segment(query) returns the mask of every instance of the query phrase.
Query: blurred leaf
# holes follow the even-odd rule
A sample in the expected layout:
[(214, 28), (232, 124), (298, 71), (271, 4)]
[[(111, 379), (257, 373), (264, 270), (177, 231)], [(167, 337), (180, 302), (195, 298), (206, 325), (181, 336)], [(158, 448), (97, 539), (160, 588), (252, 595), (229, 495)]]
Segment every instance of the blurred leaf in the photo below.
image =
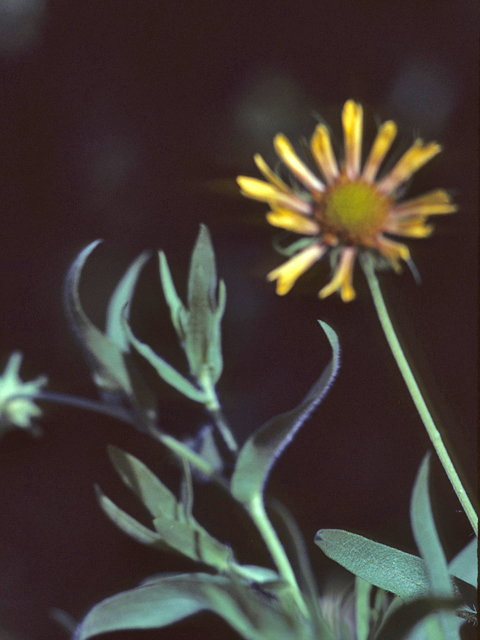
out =
[(297, 407), (290, 411), (275, 417), (270, 420), (260, 428), (248, 439), (239, 452), (231, 482), (231, 492), (236, 499), (245, 504), (249, 503), (261, 494), (273, 466), (275, 462), (317, 405), (325, 395), (335, 377), (339, 364), (339, 347), (337, 335), (327, 324), (319, 322), (328, 338), (333, 351), (332, 358), (319, 379), (312, 387), (307, 395)]
[[(453, 597), (454, 593), (453, 585), (450, 578), (446, 558), (437, 531), (433, 516), (428, 487), (431, 454), (427, 453), (420, 466), (414, 486), (411, 502), (410, 511), (412, 530), (419, 551), (424, 561), (432, 595), (440, 597)], [(445, 640), (459, 640), (459, 624), (455, 616), (451, 614), (440, 614), (439, 621)]]
[(159, 251), (160, 276), (165, 298), (170, 310), (172, 323), (182, 344), (184, 344), (188, 320), (188, 315), (186, 310), (176, 291), (166, 257), (163, 251)]
[(405, 598), (427, 596), (430, 592), (430, 587), (424, 563), (420, 558), (368, 539), (356, 534), (340, 530), (327, 530), (318, 531), (315, 538), (315, 542), (326, 555), (354, 574), (371, 584)]
[(86, 640), (95, 635), (111, 631), (131, 629), (150, 629), (164, 627), (201, 611), (210, 611), (220, 616), (246, 640), (306, 640), (310, 637), (310, 629), (305, 625), (304, 629), (298, 624), (293, 626), (276, 601), (257, 591), (240, 581), (233, 581), (228, 577), (198, 573), (157, 577), (149, 580), (135, 589), (118, 594), (105, 600), (94, 607), (87, 615), (75, 633), (74, 640)]
[(124, 323), (125, 330), (131, 343), (138, 352), (141, 355), (154, 367), (160, 377), (166, 382), (175, 388), (185, 396), (197, 402), (204, 403), (206, 399), (205, 393), (196, 387), (189, 381), (185, 378), (169, 364), (159, 356), (147, 345), (137, 339), (131, 330), (126, 321)]
[[(411, 632), (415, 633), (415, 627), (428, 617), (441, 611), (454, 611), (458, 605), (456, 601), (448, 598), (422, 597), (397, 607), (386, 619), (380, 628), (379, 632), (375, 635), (374, 640), (400, 640), (413, 638)], [(429, 640), (439, 640), (439, 636), (435, 637), (429, 637)], [(422, 636), (422, 640), (427, 640), (426, 636)], [(432, 620), (435, 625), (436, 621)]]
[(477, 588), (478, 586), (478, 538), (474, 537), (451, 561), (449, 564), (449, 569), (450, 573)]
[(131, 303), (140, 272), (150, 255), (149, 252), (143, 252), (131, 264), (117, 285), (108, 303), (106, 318), (106, 333), (109, 338), (119, 346), (122, 352), (127, 352), (129, 349), (129, 343), (123, 327), (123, 317), (129, 319)]
[(141, 524), (113, 503), (102, 491), (97, 485), (95, 489), (100, 506), (104, 512), (115, 525), (125, 533), (140, 543), (162, 549), (167, 549), (166, 545), (162, 544), (161, 536), (148, 528)]
[(356, 630), (356, 640), (368, 640), (370, 625), (371, 610), (370, 609), (370, 596), (372, 585), (357, 576), (355, 577), (355, 608)]
[(132, 391), (129, 376), (120, 348), (112, 339), (108, 337), (93, 324), (86, 315), (81, 305), (78, 288), (83, 267), (90, 254), (101, 241), (97, 240), (82, 250), (72, 264), (67, 274), (64, 290), (64, 299), (66, 311), (74, 332), (84, 351), (85, 357), (92, 371), (93, 380), (101, 390), (110, 393), (122, 392), (131, 397)]
[(193, 497), (193, 489), (190, 482), (188, 493), (188, 505), (176, 499), (173, 493), (137, 458), (114, 447), (109, 447), (109, 455), (122, 480), (137, 496), (151, 513), (156, 533), (143, 526), (125, 513), (100, 492), (100, 504), (109, 517), (125, 532), (144, 544), (157, 545), (161, 541), (161, 548), (167, 547), (198, 562), (204, 563), (218, 570), (224, 570), (233, 557), (232, 549), (218, 541), (201, 526), (190, 513), (190, 508)]

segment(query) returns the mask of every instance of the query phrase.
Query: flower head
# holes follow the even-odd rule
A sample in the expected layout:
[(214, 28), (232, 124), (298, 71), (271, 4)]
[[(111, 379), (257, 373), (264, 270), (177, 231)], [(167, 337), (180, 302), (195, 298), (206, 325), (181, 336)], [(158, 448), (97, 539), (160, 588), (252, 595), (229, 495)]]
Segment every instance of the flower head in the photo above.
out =
[(272, 210), (266, 215), (270, 225), (307, 236), (307, 244), (284, 264), (270, 272), (267, 277), (270, 281), (277, 280), (276, 290), (279, 295), (284, 295), (290, 290), (298, 278), (323, 256), (335, 248), (333, 274), (329, 283), (320, 290), (319, 295), (322, 299), (338, 290), (344, 302), (352, 300), (355, 296), (352, 280), (354, 263), (359, 252), (366, 250), (383, 259), (396, 271), (400, 270), (402, 261), (410, 261), (409, 247), (389, 238), (390, 235), (407, 237), (424, 238), (431, 234), (432, 226), (427, 223), (428, 216), (455, 212), (457, 208), (446, 191), (438, 189), (421, 196), (404, 201), (398, 201), (398, 189), (418, 170), (441, 151), (441, 146), (435, 142), (425, 143), (419, 139), (404, 153), (392, 169), (379, 178), (380, 168), (396, 136), (397, 128), (393, 121), (384, 122), (380, 127), (363, 167), (361, 162), (363, 126), (363, 108), (350, 99), (345, 103), (342, 114), (344, 137), (344, 161), (339, 164), (334, 154), (328, 129), (324, 124), (317, 125), (310, 143), (310, 149), (316, 166), (312, 170), (298, 156), (284, 134), (278, 134), (274, 140), (276, 153), (296, 180), (299, 186), (291, 187), (278, 174), (271, 170), (260, 155), (254, 155), (257, 166), (268, 182), (244, 176), (236, 178), (244, 196), (257, 200), (267, 202)]
[(19, 376), (19, 372), (23, 355), (19, 352), (13, 352), (10, 357), (3, 373), (0, 377), (0, 433), (5, 430), (15, 426), (27, 429), (35, 429), (31, 419), (41, 416), (41, 410), (34, 404), (34, 399), (40, 388), (46, 385), (48, 380), (46, 376), (38, 376), (36, 379), (29, 382), (23, 382)]

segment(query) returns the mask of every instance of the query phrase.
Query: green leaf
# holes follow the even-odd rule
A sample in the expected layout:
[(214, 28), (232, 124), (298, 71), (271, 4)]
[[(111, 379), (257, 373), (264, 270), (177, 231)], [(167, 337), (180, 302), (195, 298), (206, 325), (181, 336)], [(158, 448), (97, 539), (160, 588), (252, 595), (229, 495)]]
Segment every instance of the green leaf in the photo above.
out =
[(97, 485), (95, 489), (100, 506), (104, 512), (115, 525), (125, 533), (140, 543), (162, 549), (168, 548), (162, 542), (161, 536), (154, 532), (137, 521), (113, 503), (102, 491)]
[(339, 365), (339, 346), (336, 334), (326, 323), (320, 323), (328, 338), (333, 351), (332, 358), (319, 379), (312, 387), (307, 395), (297, 407), (290, 411), (275, 417), (270, 420), (259, 429), (248, 439), (239, 452), (231, 482), (231, 492), (236, 499), (245, 504), (249, 503), (262, 492), (271, 470), (275, 462), (317, 405), (325, 395), (335, 376)]
[(66, 311), (74, 332), (84, 351), (85, 357), (92, 371), (92, 376), (95, 383), (101, 390), (110, 393), (123, 392), (130, 397), (132, 392), (129, 375), (121, 350), (118, 345), (95, 326), (86, 315), (81, 304), (78, 290), (83, 267), (90, 254), (101, 241), (97, 240), (82, 250), (72, 264), (67, 274), (64, 291), (64, 300)]
[(150, 470), (146, 465), (134, 456), (123, 451), (109, 444), (108, 453), (111, 461), (120, 477), (124, 483), (140, 500), (149, 511), (153, 517), (159, 517), (164, 516), (168, 518), (175, 518), (178, 506), (176, 497)]
[(405, 598), (427, 596), (430, 592), (430, 587), (424, 563), (420, 558), (368, 539), (356, 534), (340, 530), (321, 530), (316, 533), (315, 542), (326, 555), (348, 570), (371, 584)]
[(453, 587), (451, 583), (445, 556), (435, 525), (429, 496), (428, 485), (430, 458), (431, 454), (429, 452), (424, 458), (420, 467), (413, 489), (410, 511), (412, 530), (420, 554), (424, 560), (432, 594), (442, 597), (453, 596)]
[(450, 573), (476, 588), (478, 587), (478, 538), (474, 537), (451, 561), (449, 564), (449, 569)]
[(131, 302), (133, 298), (136, 284), (142, 268), (150, 256), (149, 252), (143, 252), (131, 264), (117, 285), (109, 301), (106, 316), (106, 335), (119, 346), (122, 352), (127, 352), (129, 349), (129, 342), (124, 330), (123, 322), (123, 318), (129, 319)]
[(125, 485), (133, 491), (151, 513), (156, 533), (141, 525), (111, 502), (106, 496), (100, 493), (100, 505), (117, 526), (143, 544), (156, 544), (161, 541), (161, 548), (168, 548), (188, 557), (192, 560), (206, 564), (218, 570), (224, 570), (233, 558), (232, 550), (209, 534), (195, 519), (190, 512), (193, 496), (192, 480), (187, 476), (188, 489), (186, 493), (187, 504), (177, 500), (173, 493), (137, 458), (114, 447), (109, 446), (109, 455), (113, 464)]
[(370, 623), (370, 596), (372, 585), (357, 576), (355, 577), (355, 607), (356, 629), (356, 634), (357, 640), (368, 640)]
[(160, 276), (165, 298), (170, 309), (172, 322), (182, 344), (184, 343), (185, 339), (188, 320), (188, 315), (186, 310), (176, 291), (166, 257), (163, 251), (159, 251), (159, 256)]
[(210, 235), (206, 226), (202, 223), (191, 258), (187, 290), (188, 322), (184, 345), (190, 367), (190, 372), (198, 379), (202, 379), (207, 369), (211, 384), (215, 384), (220, 377), (223, 366), (221, 347), (221, 320), (225, 309), (226, 291), (224, 283), (220, 282), (217, 302), (215, 296), (217, 285), (217, 279), (214, 253)]
[[(453, 597), (454, 593), (453, 585), (450, 578), (446, 558), (437, 532), (433, 516), (428, 487), (431, 454), (427, 453), (422, 462), (414, 486), (411, 502), (410, 511), (412, 530), (419, 551), (424, 561), (432, 595), (440, 597)], [(459, 633), (458, 622), (454, 616), (443, 614), (439, 616), (439, 621), (445, 640), (459, 640)]]
[[(396, 608), (389, 616), (382, 625), (374, 640), (402, 640), (408, 638), (409, 640), (415, 638), (415, 627), (429, 616), (436, 614), (440, 611), (454, 611), (457, 605), (456, 601), (448, 598), (423, 597), (414, 600)], [(433, 640), (438, 640), (439, 636), (427, 636)], [(421, 635), (422, 640), (427, 640), (425, 635)], [(436, 619), (430, 622), (436, 624)]]
[(130, 341), (134, 347), (155, 369), (160, 377), (166, 382), (175, 388), (181, 393), (187, 397), (197, 402), (204, 403), (206, 399), (205, 393), (196, 387), (184, 377), (169, 364), (154, 352), (151, 347), (143, 343), (135, 337), (127, 322), (124, 322), (124, 327)]
[(98, 634), (129, 629), (150, 629), (164, 627), (201, 611), (210, 611), (220, 616), (246, 640), (306, 640), (311, 637), (311, 630), (308, 625), (294, 624), (283, 612), (281, 606), (274, 600), (239, 580), (233, 580), (226, 576), (196, 573), (151, 578), (137, 588), (113, 596), (96, 605), (87, 615), (76, 631), (74, 640), (86, 640)]

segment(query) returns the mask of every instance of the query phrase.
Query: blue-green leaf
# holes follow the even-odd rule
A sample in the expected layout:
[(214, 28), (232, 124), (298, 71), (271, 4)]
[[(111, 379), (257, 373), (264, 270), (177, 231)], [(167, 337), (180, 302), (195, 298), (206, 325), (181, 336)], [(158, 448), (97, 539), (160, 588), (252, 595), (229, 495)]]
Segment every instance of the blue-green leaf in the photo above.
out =
[(93, 380), (101, 390), (110, 393), (122, 392), (131, 397), (132, 391), (129, 374), (120, 347), (93, 324), (83, 310), (79, 295), (79, 284), (83, 267), (90, 254), (101, 241), (97, 240), (82, 250), (72, 264), (67, 274), (64, 290), (64, 299), (66, 311), (74, 332), (83, 349), (86, 360), (92, 371)]
[(320, 323), (328, 338), (333, 351), (332, 358), (319, 379), (299, 405), (292, 410), (271, 419), (254, 433), (245, 443), (239, 453), (231, 483), (231, 491), (235, 498), (246, 505), (261, 494), (273, 466), (275, 462), (311, 413), (325, 395), (335, 377), (339, 364), (339, 345), (336, 333), (326, 323)]
[(449, 562), (449, 572), (478, 589), (478, 539), (476, 536)]
[(424, 563), (420, 558), (349, 532), (340, 530), (321, 530), (316, 533), (315, 542), (326, 555), (348, 570), (371, 584), (405, 598), (428, 596), (430, 592), (430, 587)]
[(146, 250), (135, 259), (126, 271), (116, 287), (109, 301), (106, 316), (106, 335), (119, 346), (122, 352), (127, 352), (129, 349), (129, 342), (127, 336), (125, 335), (123, 318), (129, 319), (131, 302), (135, 291), (135, 287), (142, 268), (150, 255)]
[(187, 397), (197, 402), (204, 403), (206, 399), (205, 393), (196, 387), (168, 363), (154, 352), (151, 347), (143, 343), (137, 339), (125, 321), (124, 327), (130, 341), (134, 347), (155, 369), (160, 377)]
[[(431, 454), (427, 453), (422, 462), (414, 486), (411, 502), (410, 511), (412, 530), (419, 551), (424, 561), (432, 595), (439, 597), (454, 597), (453, 585), (450, 578), (446, 558), (436, 528), (433, 516), (428, 487)], [(439, 621), (445, 640), (459, 640), (459, 625), (455, 616), (446, 614), (439, 614)]]
[[(447, 598), (426, 597), (421, 597), (395, 608), (393, 612), (387, 618), (382, 625), (379, 631), (375, 636), (375, 640), (396, 640), (413, 639), (420, 640), (416, 635), (416, 631), (415, 627), (427, 619), (441, 611), (454, 611), (457, 605), (455, 600)], [(439, 636), (422, 635), (421, 640), (439, 640)], [(428, 626), (432, 628), (432, 622), (437, 633), (441, 631), (436, 624), (436, 620), (433, 618)], [(425, 634), (429, 632), (425, 627)]]
[(307, 622), (298, 619), (293, 620), (286, 615), (277, 601), (257, 590), (239, 579), (233, 580), (227, 576), (198, 574), (167, 575), (151, 578), (137, 588), (113, 596), (96, 605), (87, 615), (76, 631), (74, 640), (86, 640), (98, 634), (129, 629), (151, 629), (165, 627), (201, 611), (210, 611), (220, 616), (246, 640), (307, 640), (311, 637), (311, 629)]

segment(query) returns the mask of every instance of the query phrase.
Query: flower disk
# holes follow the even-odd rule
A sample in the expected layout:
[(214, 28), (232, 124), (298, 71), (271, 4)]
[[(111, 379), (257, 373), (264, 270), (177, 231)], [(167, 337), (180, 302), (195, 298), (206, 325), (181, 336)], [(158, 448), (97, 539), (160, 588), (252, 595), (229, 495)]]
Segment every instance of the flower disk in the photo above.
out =
[(381, 256), (398, 272), (402, 261), (407, 261), (411, 258), (407, 245), (389, 239), (388, 235), (422, 238), (431, 235), (432, 227), (426, 222), (428, 216), (455, 212), (457, 208), (446, 191), (439, 189), (419, 197), (401, 202), (397, 200), (398, 189), (418, 170), (442, 150), (438, 143), (425, 143), (418, 138), (385, 176), (377, 181), (377, 174), (396, 136), (397, 128), (394, 122), (388, 121), (381, 125), (362, 170), (361, 162), (363, 127), (363, 111), (362, 106), (350, 100), (345, 103), (342, 114), (344, 137), (344, 159), (340, 167), (333, 151), (328, 128), (321, 123), (317, 126), (311, 140), (310, 147), (316, 166), (313, 171), (299, 158), (290, 143), (282, 133), (273, 139), (276, 153), (299, 184), (299, 188), (292, 188), (271, 170), (260, 155), (254, 156), (257, 167), (268, 182), (243, 176), (236, 178), (244, 196), (268, 203), (271, 209), (267, 214), (267, 220), (273, 226), (307, 236), (307, 244), (288, 261), (268, 274), (268, 280), (277, 282), (277, 294), (283, 295), (290, 291), (297, 279), (333, 247), (338, 247), (336, 262), (331, 280), (318, 294), (322, 299), (338, 290), (344, 302), (354, 299), (355, 293), (352, 283), (354, 263), (360, 250), (367, 250)]

